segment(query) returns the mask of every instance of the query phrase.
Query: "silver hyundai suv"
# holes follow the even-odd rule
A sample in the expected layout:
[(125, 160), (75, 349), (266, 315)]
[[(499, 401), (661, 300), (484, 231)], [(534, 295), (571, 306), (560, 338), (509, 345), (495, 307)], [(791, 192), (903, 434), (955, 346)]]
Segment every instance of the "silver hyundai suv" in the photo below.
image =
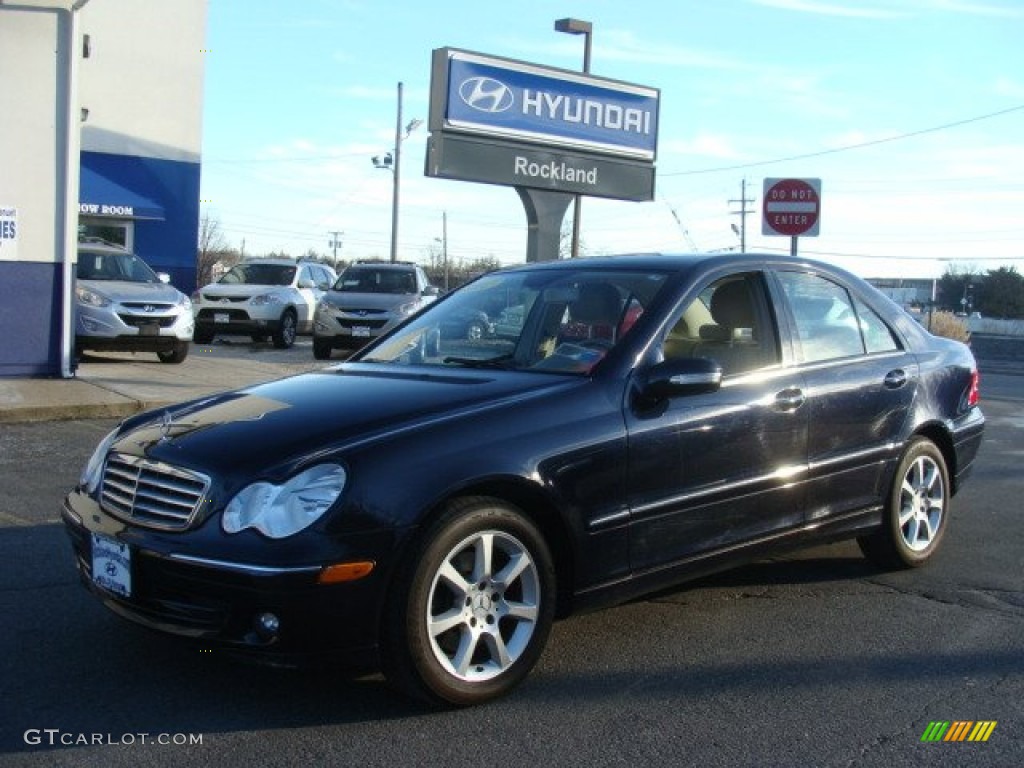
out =
[(382, 334), (437, 298), (439, 290), (430, 284), (424, 270), (416, 264), (403, 262), (360, 261), (347, 267), (317, 305), (313, 329), (313, 352), (317, 360), (329, 359), (334, 348), (359, 347)]
[(193, 334), (192, 306), (189, 297), (170, 285), (168, 275), (155, 273), (144, 261), (126, 249), (96, 238), (87, 238), (79, 241), (75, 283), (76, 305), (75, 331), (76, 337), (76, 355), (86, 350), (155, 352), (162, 363), (181, 363), (186, 359)]
[(334, 270), (325, 264), (276, 258), (246, 260), (234, 266), (217, 281), (196, 291), (192, 297), (196, 324), (194, 340), (200, 344), (210, 344), (216, 335), (248, 335), (255, 341), (264, 341), (269, 335), (278, 349), (292, 347), (297, 333), (310, 333), (317, 302), (337, 276)]

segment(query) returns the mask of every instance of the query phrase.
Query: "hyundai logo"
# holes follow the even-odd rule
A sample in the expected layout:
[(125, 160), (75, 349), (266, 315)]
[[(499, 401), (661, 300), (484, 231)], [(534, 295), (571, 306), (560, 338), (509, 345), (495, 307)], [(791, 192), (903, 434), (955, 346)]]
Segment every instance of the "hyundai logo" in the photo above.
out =
[(488, 113), (498, 113), (506, 111), (513, 105), (514, 97), (511, 88), (498, 80), (489, 77), (477, 76), (465, 80), (459, 87), (459, 94), (464, 103), (476, 110)]

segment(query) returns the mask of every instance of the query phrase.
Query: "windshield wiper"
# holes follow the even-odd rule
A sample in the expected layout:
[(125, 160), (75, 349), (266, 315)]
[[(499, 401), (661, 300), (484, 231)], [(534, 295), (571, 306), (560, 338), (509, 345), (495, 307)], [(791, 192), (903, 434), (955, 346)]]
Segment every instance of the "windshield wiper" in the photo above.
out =
[(515, 355), (508, 353), (489, 358), (471, 358), (451, 356), (443, 358), (444, 364), (454, 364), (472, 368), (508, 368), (505, 364), (512, 360)]

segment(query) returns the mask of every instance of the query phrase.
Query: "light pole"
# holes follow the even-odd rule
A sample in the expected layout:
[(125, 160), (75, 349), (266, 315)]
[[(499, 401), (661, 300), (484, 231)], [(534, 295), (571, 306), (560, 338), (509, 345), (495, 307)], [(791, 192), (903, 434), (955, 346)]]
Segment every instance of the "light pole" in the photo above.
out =
[[(555, 21), (554, 30), (565, 33), (584, 36), (584, 49), (583, 72), (590, 73), (592, 34), (592, 22), (571, 18), (564, 18)], [(582, 195), (576, 194), (574, 198), (573, 229), (571, 247), (571, 258), (579, 258), (579, 244)]]
[(403, 85), (401, 81), (397, 85), (397, 112), (394, 153), (386, 153), (383, 158), (376, 156), (371, 159), (376, 168), (390, 169), (393, 175), (392, 218), (390, 253), (390, 262), (397, 262), (399, 216), (400, 178), (401, 154), (401, 142), (411, 134), (423, 122), (418, 119), (411, 120), (405, 128), (403, 136), (402, 115)]

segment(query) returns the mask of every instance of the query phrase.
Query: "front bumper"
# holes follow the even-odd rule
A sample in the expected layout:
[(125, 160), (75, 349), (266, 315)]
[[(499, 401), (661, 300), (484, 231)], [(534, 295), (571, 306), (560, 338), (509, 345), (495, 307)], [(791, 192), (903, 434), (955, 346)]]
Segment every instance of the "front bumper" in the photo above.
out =
[(367, 317), (339, 311), (325, 311), (321, 310), (316, 313), (313, 329), (313, 336), (322, 343), (330, 343), (335, 347), (352, 346), (361, 346), (389, 331), (405, 319), (405, 316), (397, 317), (386, 315)]
[[(211, 647), (260, 662), (292, 666), (328, 659), (359, 667), (375, 667), (379, 620), (385, 592), (385, 567), (396, 537), (390, 532), (361, 535), (342, 546), (326, 561), (267, 565), (234, 558), (230, 551), (218, 556), (190, 551), (189, 538), (197, 532), (168, 533), (130, 526), (105, 513), (93, 499), (76, 490), (66, 498), (61, 515), (73, 547), (77, 568), (84, 585), (112, 611), (131, 621), (154, 630), (191, 639)], [(124, 596), (97, 584), (93, 573), (93, 533), (129, 547), (130, 593)], [(372, 560), (377, 566), (365, 578), (336, 584), (321, 583), (318, 578), (326, 566), (348, 560)], [(269, 613), (278, 626), (270, 632), (262, 619)]]
[(195, 328), (191, 311), (171, 311), (142, 314), (121, 308), (97, 308), (78, 305), (76, 312), (76, 342), (80, 348), (100, 350), (157, 351), (173, 349), (176, 342), (190, 342)]

